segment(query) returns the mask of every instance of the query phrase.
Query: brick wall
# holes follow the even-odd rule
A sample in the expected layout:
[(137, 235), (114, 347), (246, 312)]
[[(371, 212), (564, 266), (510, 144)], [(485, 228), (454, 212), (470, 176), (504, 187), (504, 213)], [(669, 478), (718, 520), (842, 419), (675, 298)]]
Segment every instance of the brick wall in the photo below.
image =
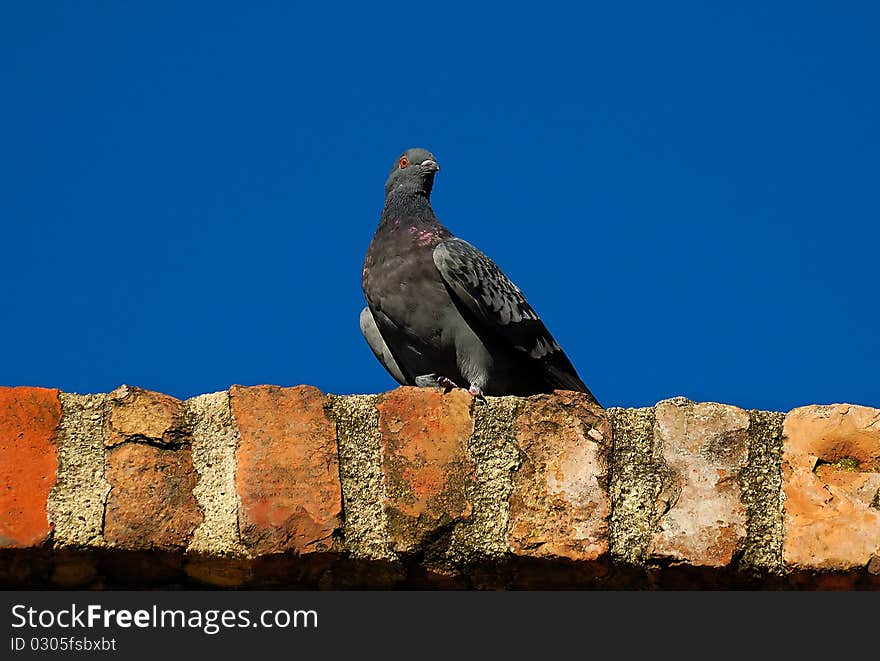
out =
[(466, 392), (403, 388), (379, 395), (334, 396), (310, 387), (241, 387), (184, 400), (124, 385), (110, 394), (80, 395), (39, 388), (0, 388), (0, 584), (4, 587), (224, 587), (649, 588), (707, 587), (870, 589), (880, 586), (880, 410), (845, 404), (802, 407), (784, 414), (674, 398), (644, 409), (598, 408), (574, 393), (474, 401)]

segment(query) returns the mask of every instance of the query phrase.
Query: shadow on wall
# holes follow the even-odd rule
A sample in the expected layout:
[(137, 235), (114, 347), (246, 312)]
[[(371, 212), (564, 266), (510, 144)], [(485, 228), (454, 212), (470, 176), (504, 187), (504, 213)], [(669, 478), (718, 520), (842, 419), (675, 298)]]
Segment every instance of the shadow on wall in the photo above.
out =
[(865, 569), (832, 573), (798, 572), (784, 577), (740, 571), (736, 563), (726, 568), (705, 568), (659, 564), (645, 568), (612, 563), (605, 559), (592, 562), (532, 558), (484, 559), (475, 561), (454, 574), (428, 569), (421, 557), (402, 558), (400, 562), (356, 559), (337, 553), (307, 555), (275, 554), (254, 559), (228, 559), (154, 551), (93, 550), (83, 551), (44, 549), (14, 549), (0, 551), (0, 585), (5, 589), (83, 589), (87, 590), (164, 589), (404, 589), (572, 590), (595, 589), (650, 590), (654, 589), (873, 590), (880, 588), (880, 578)]

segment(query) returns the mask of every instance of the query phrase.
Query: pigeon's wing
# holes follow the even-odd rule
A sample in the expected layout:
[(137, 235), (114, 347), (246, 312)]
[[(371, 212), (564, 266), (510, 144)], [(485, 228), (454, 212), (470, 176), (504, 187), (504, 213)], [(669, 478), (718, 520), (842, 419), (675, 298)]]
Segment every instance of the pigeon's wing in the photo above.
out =
[(402, 385), (407, 385), (407, 381), (397, 361), (391, 352), (377, 325), (374, 317), (369, 307), (365, 307), (361, 312), (359, 322), (361, 330), (369, 346), (376, 357), (396, 381)]
[(548, 383), (556, 388), (583, 392), (591, 395), (568, 358), (518, 288), (490, 258), (470, 244), (460, 239), (452, 238), (441, 242), (433, 249), (433, 260), (460, 310), (485, 333), (539, 364)]

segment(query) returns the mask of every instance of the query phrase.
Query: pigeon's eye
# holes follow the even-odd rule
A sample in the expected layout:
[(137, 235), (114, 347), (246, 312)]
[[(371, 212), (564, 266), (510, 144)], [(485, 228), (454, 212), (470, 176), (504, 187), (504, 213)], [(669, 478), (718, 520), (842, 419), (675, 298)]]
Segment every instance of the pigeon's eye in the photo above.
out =
[(408, 158), (404, 156), (405, 157), (401, 157), (399, 161), (399, 165), (400, 169), (405, 169), (409, 166), (409, 162)]

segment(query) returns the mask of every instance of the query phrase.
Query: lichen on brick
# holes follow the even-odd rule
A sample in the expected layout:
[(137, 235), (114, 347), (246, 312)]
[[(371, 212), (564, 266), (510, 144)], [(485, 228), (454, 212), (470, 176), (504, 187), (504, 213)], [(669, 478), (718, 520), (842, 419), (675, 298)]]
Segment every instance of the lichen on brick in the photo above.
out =
[(880, 553), (880, 515), (874, 505), (880, 484), (880, 413), (877, 409), (853, 404), (802, 406), (787, 413), (783, 422), (782, 443), (783, 524), (785, 533), (781, 555), (787, 571), (862, 572)]
[(468, 521), (473, 513), (472, 503), (468, 499), (474, 479), (474, 464), (467, 452), (468, 441), (473, 434), (472, 397), (464, 390), (441, 391), (431, 388), (403, 387), (385, 394), (377, 403), (382, 467), (385, 490), (384, 507), (394, 551), (409, 556), (418, 555), (424, 557), (427, 564), (443, 563), (453, 527)]
[[(328, 396), (314, 388), (261, 386), (199, 396), (185, 401), (127, 386), (107, 395), (78, 395), (38, 389), (32, 411), (15, 392), (0, 428), (8, 447), (31, 453), (7, 462), (7, 486), (30, 499), (7, 499), (8, 521), (27, 513), (31, 534), (1, 538), (0, 584), (59, 588), (213, 584), (219, 587), (353, 587), (518, 588), (773, 587), (839, 589), (880, 588), (880, 413), (877, 409), (847, 404), (802, 407), (785, 414), (672, 398), (645, 409), (592, 409), (573, 393), (475, 400), (464, 391), (404, 388), (380, 395)], [(36, 456), (41, 470), (23, 481), (19, 467)]]

